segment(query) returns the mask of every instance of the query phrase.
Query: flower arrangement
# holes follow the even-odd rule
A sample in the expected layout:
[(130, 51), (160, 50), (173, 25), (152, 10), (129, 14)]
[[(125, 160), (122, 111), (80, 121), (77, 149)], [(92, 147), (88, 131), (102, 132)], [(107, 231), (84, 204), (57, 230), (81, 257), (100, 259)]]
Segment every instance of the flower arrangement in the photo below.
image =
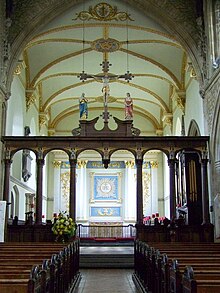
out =
[(70, 218), (66, 211), (65, 212), (61, 212), (57, 215), (59, 216), (54, 215), (54, 223), (52, 227), (52, 229), (53, 233), (56, 235), (56, 239), (57, 243), (59, 241), (64, 242), (69, 240), (69, 238), (75, 235), (76, 225), (71, 217)]

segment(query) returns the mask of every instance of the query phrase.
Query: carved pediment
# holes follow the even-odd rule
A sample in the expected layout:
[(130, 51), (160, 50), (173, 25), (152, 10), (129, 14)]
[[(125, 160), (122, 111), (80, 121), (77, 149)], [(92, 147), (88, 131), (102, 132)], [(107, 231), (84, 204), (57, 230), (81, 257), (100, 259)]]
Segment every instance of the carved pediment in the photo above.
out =
[(96, 117), (95, 119), (89, 121), (85, 120), (80, 120), (80, 124), (78, 128), (73, 129), (72, 132), (73, 136), (81, 136), (86, 137), (84, 136), (93, 137), (126, 137), (139, 136), (141, 131), (133, 126), (133, 121), (131, 120), (126, 120), (124, 121), (114, 117), (113, 118), (117, 125), (117, 127), (115, 130), (111, 130), (108, 126), (108, 122), (104, 122), (104, 126), (103, 129), (99, 130), (95, 129), (95, 125), (100, 117)]

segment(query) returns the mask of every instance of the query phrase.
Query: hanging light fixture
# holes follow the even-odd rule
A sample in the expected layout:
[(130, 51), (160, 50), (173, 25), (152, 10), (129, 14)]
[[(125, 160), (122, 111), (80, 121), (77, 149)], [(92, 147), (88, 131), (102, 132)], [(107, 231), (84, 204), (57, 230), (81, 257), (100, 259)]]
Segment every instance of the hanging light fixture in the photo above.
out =
[[(85, 19), (83, 16), (82, 21), (83, 21), (82, 34), (82, 72), (77, 76), (83, 83), (89, 76), (85, 72), (84, 68), (85, 64), (85, 58), (84, 54), (85, 48)], [(85, 11), (85, 4), (83, 1), (83, 11)]]
[[(126, 42), (127, 58), (126, 62), (127, 66), (127, 71), (124, 75), (125, 80), (128, 82), (134, 78), (134, 76), (130, 73), (129, 68), (129, 56), (128, 52), (129, 38), (128, 22), (128, 18), (127, 16), (126, 23), (126, 32), (127, 38)], [(128, 11), (127, 14), (128, 16)]]
[[(85, 47), (85, 20), (87, 20), (93, 17), (93, 13), (95, 16), (99, 15), (100, 11), (110, 11), (109, 13), (111, 16), (114, 15), (115, 11), (109, 4), (103, 3), (102, 3), (96, 6), (101, 6), (101, 10), (94, 11), (90, 9), (90, 11), (85, 11), (84, 6), (84, 2), (83, 4), (83, 11), (76, 18), (80, 17), (83, 22), (82, 44), (83, 46), (82, 51), (82, 63), (83, 67), (82, 71), (77, 77), (83, 82), (90, 78), (102, 79), (104, 77), (108, 77), (110, 80), (111, 78), (118, 79), (123, 78), (124, 80), (128, 82), (134, 78), (134, 76), (130, 73), (129, 68), (128, 43), (129, 45), (128, 36), (128, 17), (130, 20), (128, 13), (123, 14), (124, 20), (126, 16), (126, 20), (127, 48), (127, 71), (125, 74), (121, 75), (110, 75), (108, 74), (109, 68), (112, 64), (110, 64), (108, 60), (105, 60), (99, 65), (102, 66), (103, 76), (99, 75), (91, 74), (87, 74), (84, 67), (85, 65), (85, 59), (84, 55)], [(93, 48), (97, 51), (102, 52), (106, 51), (106, 47), (102, 44), (104, 41), (104, 45), (107, 41), (109, 47), (109, 44), (111, 48), (110, 52), (116, 51), (119, 47), (119, 42), (113, 39), (108, 38), (107, 40), (105, 39), (99, 39), (95, 41), (94, 40)], [(103, 9), (106, 8), (106, 10)]]

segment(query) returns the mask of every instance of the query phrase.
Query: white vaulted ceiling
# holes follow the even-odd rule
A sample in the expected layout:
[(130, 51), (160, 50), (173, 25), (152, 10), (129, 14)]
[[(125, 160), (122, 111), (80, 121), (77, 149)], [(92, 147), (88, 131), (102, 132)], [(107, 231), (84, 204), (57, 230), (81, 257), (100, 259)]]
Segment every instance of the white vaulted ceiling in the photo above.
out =
[[(158, 131), (163, 130), (163, 116), (167, 113), (172, 113), (171, 98), (173, 90), (184, 90), (186, 57), (185, 51), (172, 35), (153, 20), (146, 17), (141, 11), (135, 10), (121, 1), (109, 1), (105, 3), (96, 1), (85, 1), (83, 4), (71, 7), (73, 8), (47, 24), (44, 24), (41, 29), (27, 45), (22, 57), (26, 65), (25, 82), (27, 92), (33, 92), (37, 99), (36, 105), (41, 116), (45, 115), (48, 119), (48, 129), (54, 131), (55, 135), (71, 135), (71, 130), (79, 125), (79, 98), (84, 91), (88, 100), (89, 114), (88, 121), (100, 115), (103, 111), (102, 92), (102, 81), (98, 78), (89, 78), (82, 82), (78, 76), (83, 71), (96, 77), (103, 74), (101, 64), (103, 60), (107, 60), (111, 65), (109, 69), (109, 75), (122, 75), (129, 70), (135, 78), (127, 82), (124, 78), (114, 79), (110, 82), (110, 96), (108, 108), (111, 115), (124, 120), (124, 99), (127, 92), (131, 94), (134, 104), (134, 126), (140, 129), (142, 135), (156, 135)], [(98, 48), (103, 41), (101, 52)]]

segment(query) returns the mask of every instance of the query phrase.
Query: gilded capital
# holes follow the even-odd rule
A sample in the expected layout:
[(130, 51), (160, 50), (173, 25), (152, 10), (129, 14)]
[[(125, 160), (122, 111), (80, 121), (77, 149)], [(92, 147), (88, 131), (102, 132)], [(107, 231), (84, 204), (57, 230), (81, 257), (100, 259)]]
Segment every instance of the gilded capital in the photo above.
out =
[(165, 127), (166, 125), (172, 127), (173, 121), (173, 117), (172, 113), (164, 113), (162, 120), (164, 124)]
[(78, 168), (85, 168), (87, 163), (87, 160), (81, 160), (77, 161)]
[(48, 131), (48, 136), (53, 136), (55, 133), (55, 129), (53, 128), (49, 128)]
[(158, 168), (159, 163), (156, 161), (150, 161), (151, 168)]
[(126, 168), (134, 168), (135, 164), (135, 162), (133, 161), (125, 161), (125, 164)]
[(48, 117), (47, 113), (39, 113), (39, 124), (40, 130), (42, 126), (47, 124), (48, 120), (49, 120)]
[(61, 164), (61, 161), (56, 160), (52, 162), (54, 163), (53, 164), (54, 168), (60, 168)]
[(25, 95), (26, 93), (26, 110), (27, 112), (30, 108), (30, 106), (36, 102), (36, 98), (34, 94), (34, 90), (32, 89), (27, 89)]
[(192, 62), (188, 62), (187, 64), (186, 71), (189, 72), (191, 78), (195, 78), (196, 80), (197, 76), (196, 72), (192, 64)]
[(175, 90), (175, 100), (177, 107), (183, 111), (184, 113), (185, 111), (185, 106), (186, 98), (186, 94), (185, 90)]
[(157, 129), (156, 131), (156, 135), (159, 136), (163, 136), (163, 130), (161, 129)]
[(26, 66), (24, 61), (20, 60), (19, 60), (14, 72), (14, 75), (20, 75), (22, 70), (25, 69)]

